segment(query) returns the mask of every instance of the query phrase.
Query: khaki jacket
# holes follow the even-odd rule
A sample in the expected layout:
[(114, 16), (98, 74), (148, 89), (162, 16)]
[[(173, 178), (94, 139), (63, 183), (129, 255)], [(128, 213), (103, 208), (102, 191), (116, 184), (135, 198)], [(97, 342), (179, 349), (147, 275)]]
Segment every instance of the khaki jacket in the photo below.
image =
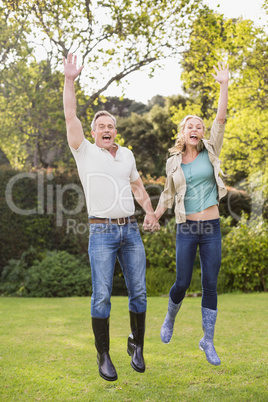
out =
[[(186, 191), (186, 180), (181, 166), (182, 160), (182, 154), (178, 151), (168, 159), (166, 165), (166, 174), (167, 176), (163, 192), (161, 193), (158, 205), (165, 208), (172, 208), (174, 201), (174, 195), (175, 197), (175, 211), (176, 223), (182, 223), (186, 221), (186, 216), (184, 204), (184, 198)], [(218, 159), (222, 146), (225, 127), (225, 124), (219, 124), (215, 118), (212, 126), (209, 140), (202, 139), (202, 148), (205, 147), (208, 151), (209, 158), (213, 168), (218, 190), (218, 201), (224, 196), (226, 195), (227, 191), (223, 182), (220, 176), (222, 173), (220, 166), (221, 162), (219, 158)]]

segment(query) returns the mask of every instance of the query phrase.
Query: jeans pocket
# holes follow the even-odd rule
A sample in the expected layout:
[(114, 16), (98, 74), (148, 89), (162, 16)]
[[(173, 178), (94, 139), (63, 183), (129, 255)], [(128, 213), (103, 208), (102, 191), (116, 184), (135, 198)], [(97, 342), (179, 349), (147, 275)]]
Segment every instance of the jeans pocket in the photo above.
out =
[(99, 234), (104, 233), (108, 231), (108, 225), (103, 223), (97, 223), (95, 224), (90, 224), (90, 235), (97, 234)]
[(137, 232), (139, 232), (139, 227), (137, 222), (132, 222), (134, 223), (130, 223), (130, 228), (136, 231)]

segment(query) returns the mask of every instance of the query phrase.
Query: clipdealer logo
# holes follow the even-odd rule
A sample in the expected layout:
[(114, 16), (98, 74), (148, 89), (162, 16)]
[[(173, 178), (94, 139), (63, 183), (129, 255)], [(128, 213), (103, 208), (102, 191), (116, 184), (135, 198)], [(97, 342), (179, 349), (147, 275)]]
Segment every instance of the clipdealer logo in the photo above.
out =
[[(51, 215), (55, 214), (56, 220), (56, 226), (61, 226), (66, 225), (66, 233), (78, 234), (81, 235), (88, 232), (88, 224), (77, 220), (74, 216), (81, 212), (85, 205), (85, 200), (83, 187), (73, 183), (63, 185), (52, 183), (54, 177), (52, 173), (36, 172), (24, 172), (17, 174), (11, 178), (7, 184), (5, 192), (5, 197), (7, 205), (14, 213), (25, 216), (38, 215)], [(87, 174), (86, 181), (87, 190), (90, 194), (94, 194), (94, 189), (99, 180), (105, 180), (104, 191), (109, 187), (113, 196), (107, 199), (107, 202), (99, 206), (100, 210), (96, 212), (98, 216), (107, 214), (109, 217), (109, 212), (118, 207), (125, 215), (132, 215), (133, 198), (129, 184), (119, 188), (119, 186), (115, 179), (110, 175), (96, 172)], [(32, 180), (36, 186), (36, 196), (32, 203), (33, 207), (27, 209), (22, 207), (21, 200), (16, 197), (16, 186), (20, 184), (23, 180)], [(64, 199), (70, 195), (70, 191), (76, 193), (76, 203), (71, 209), (64, 206)], [(158, 194), (151, 197), (151, 201), (157, 201), (162, 190), (161, 186), (157, 185), (153, 192)], [(136, 190), (136, 198), (139, 203), (144, 194)], [(148, 185), (146, 189), (151, 190), (156, 185)], [(65, 219), (66, 216), (72, 216), (72, 218)], [(139, 210), (135, 212), (139, 215)]]
[[(65, 223), (64, 216), (74, 216), (80, 213), (85, 205), (85, 199), (82, 187), (74, 183), (69, 183), (64, 185), (51, 183), (54, 178), (52, 173), (45, 174), (44, 172), (23, 172), (17, 174), (11, 178), (7, 184), (5, 192), (5, 197), (7, 205), (14, 213), (25, 216), (28, 216), (36, 214), (40, 215), (44, 214), (51, 215), (55, 213), (56, 221), (56, 226), (63, 226)], [(249, 184), (243, 180), (235, 186), (233, 191), (229, 191), (227, 198), (227, 202), (229, 214), (238, 221), (242, 218), (233, 210), (233, 198), (236, 191), (246, 190), (250, 200), (251, 214), (249, 222), (262, 214), (264, 203), (264, 181), (263, 173), (259, 172), (258, 176), (253, 178)], [(14, 188), (20, 181), (25, 179), (29, 179), (36, 182), (36, 202), (34, 208), (24, 209), (19, 205), (20, 200), (14, 198)], [(104, 176), (108, 181), (109, 185), (113, 188), (114, 196), (109, 202), (100, 213), (110, 211), (117, 205), (128, 214), (125, 206), (129, 207), (130, 194), (124, 194), (126, 187), (119, 189), (117, 183), (113, 177), (109, 175)], [(66, 229), (67, 233), (80, 234), (85, 234), (88, 230), (88, 224), (76, 221), (76, 219), (66, 219)], [(161, 185), (150, 184), (145, 186), (147, 191), (155, 193), (149, 198), (156, 204), (162, 191)], [(66, 208), (63, 201), (64, 197), (68, 197), (71, 191), (76, 193), (77, 198), (76, 205), (71, 209)], [(90, 183), (90, 179), (97, 180), (104, 175), (97, 172), (87, 177), (88, 190), (91, 191)], [(139, 194), (136, 194), (137, 201), (139, 202)]]
[[(63, 215), (75, 215), (80, 213), (85, 203), (83, 191), (77, 184), (71, 183), (63, 186), (58, 184), (56, 185), (48, 183), (55, 177), (50, 173), (47, 176), (47, 183), (45, 187), (45, 175), (43, 172), (33, 173), (25, 173), (27, 172), (17, 174), (10, 179), (6, 187), (5, 196), (8, 207), (16, 214), (27, 216), (35, 214), (43, 215), (42, 214), (52, 215), (54, 212), (54, 201), (55, 199), (56, 226), (63, 226)], [(13, 191), (14, 187), (19, 181), (25, 179), (29, 179), (37, 181), (37, 204), (35, 208), (29, 209), (22, 209), (16, 204), (13, 198)], [(77, 205), (72, 209), (68, 209), (64, 207), (63, 200), (64, 194), (70, 191), (74, 191), (77, 195)]]

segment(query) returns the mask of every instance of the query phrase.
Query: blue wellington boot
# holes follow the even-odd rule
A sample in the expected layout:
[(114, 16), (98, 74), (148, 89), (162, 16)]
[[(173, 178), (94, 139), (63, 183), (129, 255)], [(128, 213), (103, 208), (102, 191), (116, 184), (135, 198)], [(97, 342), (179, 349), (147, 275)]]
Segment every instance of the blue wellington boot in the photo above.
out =
[(213, 310), (206, 308), (202, 307), (202, 325), (204, 333), (204, 337), (200, 340), (199, 344), (199, 348), (203, 351), (205, 352), (207, 360), (210, 364), (215, 365), (215, 366), (220, 365), (221, 362), (215, 350), (213, 342), (214, 335), (214, 331), (217, 315), (217, 310)]
[(160, 334), (162, 342), (164, 343), (168, 343), (170, 342), (172, 337), (175, 318), (181, 306), (182, 302), (182, 300), (179, 304), (175, 304), (169, 296), (168, 309), (168, 311), (165, 318), (164, 322), (162, 326)]

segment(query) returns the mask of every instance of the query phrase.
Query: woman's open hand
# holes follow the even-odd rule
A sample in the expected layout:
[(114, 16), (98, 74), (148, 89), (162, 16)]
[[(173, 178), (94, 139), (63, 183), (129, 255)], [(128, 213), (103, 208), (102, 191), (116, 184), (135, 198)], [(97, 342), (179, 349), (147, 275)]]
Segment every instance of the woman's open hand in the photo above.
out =
[(228, 83), (229, 79), (229, 65), (227, 64), (218, 62), (218, 70), (214, 65), (213, 67), (216, 73), (216, 74), (211, 73), (215, 80), (221, 84)]

